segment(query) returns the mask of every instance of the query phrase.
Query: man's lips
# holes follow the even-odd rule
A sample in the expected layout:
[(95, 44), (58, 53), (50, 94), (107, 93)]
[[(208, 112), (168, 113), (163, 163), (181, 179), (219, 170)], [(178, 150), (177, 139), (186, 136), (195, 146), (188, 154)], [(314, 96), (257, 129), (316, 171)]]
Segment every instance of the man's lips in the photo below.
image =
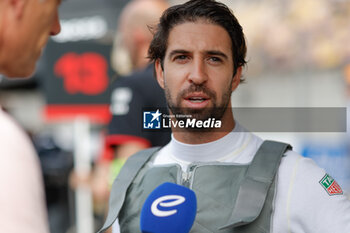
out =
[(184, 98), (186, 100), (194, 102), (200, 102), (210, 99), (209, 96), (203, 93), (189, 93), (191, 94), (187, 94)]
[(186, 107), (193, 108), (199, 108), (206, 107), (209, 102), (210, 98), (209, 96), (203, 93), (191, 93), (184, 96), (184, 98)]

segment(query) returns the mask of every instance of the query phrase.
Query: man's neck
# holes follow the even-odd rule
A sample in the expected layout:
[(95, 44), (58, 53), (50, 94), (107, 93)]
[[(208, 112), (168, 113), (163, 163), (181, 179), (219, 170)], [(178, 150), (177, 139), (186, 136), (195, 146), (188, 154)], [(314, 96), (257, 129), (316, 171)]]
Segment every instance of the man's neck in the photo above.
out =
[(178, 129), (174, 130), (172, 127), (173, 136), (177, 141), (189, 144), (201, 144), (210, 142), (215, 141), (225, 136), (234, 129), (235, 125), (235, 122), (233, 116), (230, 111), (230, 114), (224, 114), (223, 118), (221, 119), (222, 123), (221, 127), (217, 129), (213, 129), (209, 131), (208, 129), (201, 131), (200, 130), (196, 131), (184, 129)]

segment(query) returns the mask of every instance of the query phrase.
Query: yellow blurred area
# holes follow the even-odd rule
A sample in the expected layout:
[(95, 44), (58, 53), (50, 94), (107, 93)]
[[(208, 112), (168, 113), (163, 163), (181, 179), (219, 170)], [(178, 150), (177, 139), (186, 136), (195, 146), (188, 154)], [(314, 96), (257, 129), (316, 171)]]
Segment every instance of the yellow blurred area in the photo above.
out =
[(248, 46), (249, 74), (258, 74), (263, 73), (272, 69), (280, 71), (285, 71), (309, 69), (323, 70), (342, 67), (350, 62), (350, 46), (347, 45), (350, 40), (350, 0), (296, 0), (280, 1), (276, 0), (246, 1), (234, 1), (222, 0), (222, 2), (230, 6), (242, 25), (248, 42)]

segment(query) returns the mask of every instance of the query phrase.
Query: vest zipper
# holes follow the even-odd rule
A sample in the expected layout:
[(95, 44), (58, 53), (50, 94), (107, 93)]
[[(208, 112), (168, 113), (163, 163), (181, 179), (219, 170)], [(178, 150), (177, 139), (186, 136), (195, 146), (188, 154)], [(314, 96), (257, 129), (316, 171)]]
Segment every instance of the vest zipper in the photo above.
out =
[(186, 172), (182, 172), (182, 179), (181, 184), (186, 187), (191, 189), (192, 184), (191, 180), (192, 182), (192, 176), (193, 172), (196, 167), (196, 165), (189, 165), (189, 167), (188, 167)]

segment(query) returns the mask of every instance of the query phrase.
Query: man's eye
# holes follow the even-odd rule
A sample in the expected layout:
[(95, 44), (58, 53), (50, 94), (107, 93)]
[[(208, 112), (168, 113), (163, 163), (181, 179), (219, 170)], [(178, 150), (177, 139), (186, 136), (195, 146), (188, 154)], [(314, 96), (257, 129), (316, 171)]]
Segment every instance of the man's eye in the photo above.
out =
[(213, 62), (220, 62), (223, 60), (217, 57), (210, 57), (209, 60)]
[(182, 60), (187, 59), (187, 56), (185, 55), (179, 55), (175, 57), (175, 60)]

